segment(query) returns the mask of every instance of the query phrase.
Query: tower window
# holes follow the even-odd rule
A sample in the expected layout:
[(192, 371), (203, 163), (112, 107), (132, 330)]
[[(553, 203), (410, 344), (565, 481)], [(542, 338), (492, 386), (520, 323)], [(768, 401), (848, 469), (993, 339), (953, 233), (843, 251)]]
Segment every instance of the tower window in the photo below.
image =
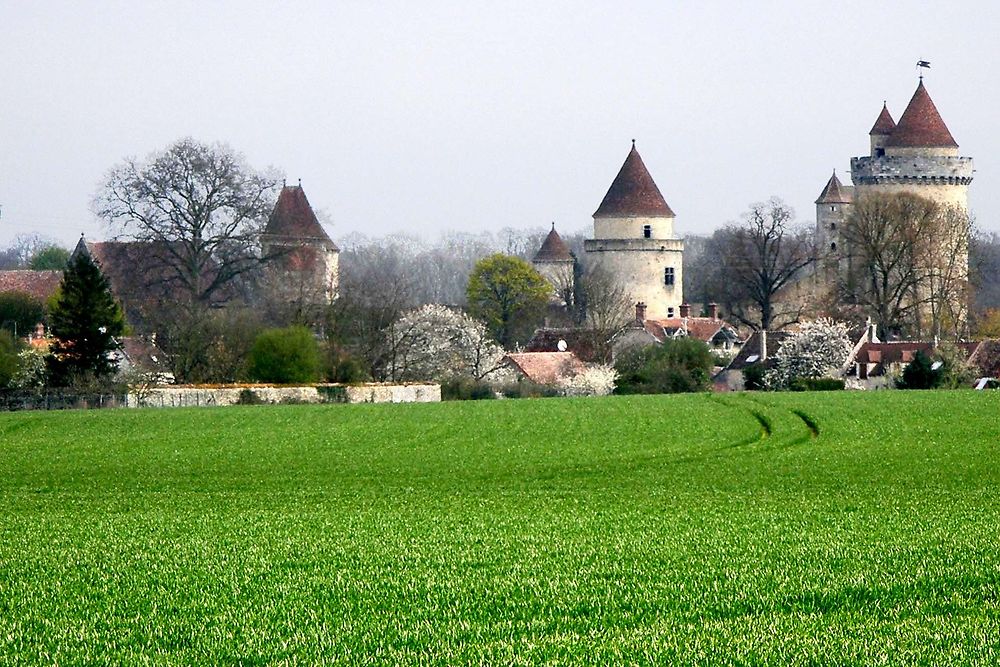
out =
[(668, 307), (667, 312), (667, 317), (669, 318), (673, 318), (674, 316), (674, 308), (672, 307)]
[(830, 223), (830, 230), (835, 230), (836, 228), (836, 223)]
[(665, 267), (664, 272), (664, 284), (668, 286), (673, 286), (675, 283), (675, 272), (674, 267)]
[(835, 212), (836, 210), (836, 206), (832, 204), (830, 208), (831, 212)]
[(830, 247), (831, 251), (836, 251), (837, 247), (837, 243), (833, 242)]
[(651, 225), (646, 224), (648, 225), (643, 225), (642, 232), (643, 230), (643, 238), (651, 238)]

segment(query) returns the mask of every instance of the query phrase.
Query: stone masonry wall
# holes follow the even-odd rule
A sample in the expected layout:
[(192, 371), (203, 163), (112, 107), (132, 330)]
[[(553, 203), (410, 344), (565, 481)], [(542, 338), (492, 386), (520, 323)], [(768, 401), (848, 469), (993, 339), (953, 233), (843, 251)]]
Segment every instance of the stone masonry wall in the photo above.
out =
[(283, 386), (201, 387), (197, 386), (157, 387), (141, 393), (129, 393), (127, 400), (127, 407), (184, 407), (237, 405), (242, 402), (252, 402), (273, 404), (292, 403), (388, 403), (439, 402), (441, 398), (440, 384), (367, 384), (355, 386), (351, 385)]

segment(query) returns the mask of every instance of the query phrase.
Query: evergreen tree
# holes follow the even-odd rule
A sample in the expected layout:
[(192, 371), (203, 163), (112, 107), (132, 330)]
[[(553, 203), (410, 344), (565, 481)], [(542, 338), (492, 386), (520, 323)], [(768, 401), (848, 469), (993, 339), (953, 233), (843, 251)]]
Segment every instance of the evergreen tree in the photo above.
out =
[(54, 340), (48, 362), (51, 383), (57, 386), (64, 386), (75, 380), (106, 377), (116, 370), (118, 364), (109, 358), (109, 354), (116, 346), (114, 338), (124, 332), (124, 318), (120, 307), (111, 293), (109, 282), (81, 243), (69, 262), (60, 285), (59, 294), (50, 314), (50, 330)]

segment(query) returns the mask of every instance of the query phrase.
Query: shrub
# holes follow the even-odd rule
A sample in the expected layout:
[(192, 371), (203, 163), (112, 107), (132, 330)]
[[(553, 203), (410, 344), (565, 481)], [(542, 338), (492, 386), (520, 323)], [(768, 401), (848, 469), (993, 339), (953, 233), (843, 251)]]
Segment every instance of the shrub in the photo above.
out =
[(443, 382), (441, 386), (442, 400), (472, 400), (495, 399), (495, 393), (488, 383), (464, 377), (456, 377)]
[(500, 392), (503, 397), (511, 399), (528, 398), (546, 398), (560, 396), (560, 390), (553, 386), (539, 384), (524, 380), (520, 381), (511, 383), (504, 385), (500, 388)]
[(26, 293), (14, 291), (0, 293), (0, 327), (11, 332), (17, 337), (23, 337), (33, 332), (36, 325), (44, 319), (44, 306), (40, 300)]
[(842, 390), (846, 387), (844, 379), (840, 378), (820, 377), (822, 378), (806, 378), (801, 377), (792, 379), (788, 386), (791, 391), (831, 391)]
[(12, 382), (16, 377), (20, 367), (19, 348), (17, 340), (5, 329), (0, 329), (0, 388), (5, 388), (10, 387)]
[(300, 326), (266, 330), (257, 336), (250, 354), (248, 374), (257, 381), (289, 384), (314, 382), (318, 379), (320, 370), (320, 357), (318, 345), (314, 336), (308, 328)]
[(744, 387), (747, 390), (762, 390), (766, 388), (764, 380), (766, 368), (758, 362), (747, 366), (743, 369)]
[(943, 378), (943, 368), (933, 369), (933, 360), (918, 349), (913, 360), (907, 365), (897, 383), (897, 387), (903, 389), (932, 389), (940, 385)]
[(263, 401), (257, 393), (248, 388), (244, 388), (240, 392), (237, 399), (236, 404), (241, 405), (259, 405), (263, 403)]
[(615, 394), (642, 394), (694, 392), (708, 390), (715, 359), (708, 345), (699, 340), (686, 337), (667, 340), (663, 344), (649, 346), (621, 355), (615, 363), (615, 368), (620, 375)]

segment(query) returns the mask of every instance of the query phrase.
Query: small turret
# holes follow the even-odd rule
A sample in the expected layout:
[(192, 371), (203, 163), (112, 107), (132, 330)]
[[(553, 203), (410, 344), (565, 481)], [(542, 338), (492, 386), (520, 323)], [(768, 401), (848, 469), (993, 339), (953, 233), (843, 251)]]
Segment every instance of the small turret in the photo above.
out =
[(884, 101), (883, 107), (877, 119), (870, 132), (871, 154), (872, 157), (882, 157), (885, 153), (885, 143), (895, 128), (896, 124), (888, 110), (886, 102)]

